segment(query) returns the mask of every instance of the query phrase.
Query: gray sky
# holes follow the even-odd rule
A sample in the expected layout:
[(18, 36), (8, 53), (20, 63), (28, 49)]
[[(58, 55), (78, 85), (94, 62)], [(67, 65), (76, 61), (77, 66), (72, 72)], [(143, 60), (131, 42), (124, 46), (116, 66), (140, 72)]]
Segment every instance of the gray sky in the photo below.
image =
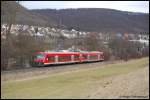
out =
[(149, 13), (149, 1), (21, 1), (20, 4), (29, 9), (49, 9), (47, 8), (52, 9), (58, 9), (75, 8), (107, 8), (120, 10), (124, 11), (139, 12)]

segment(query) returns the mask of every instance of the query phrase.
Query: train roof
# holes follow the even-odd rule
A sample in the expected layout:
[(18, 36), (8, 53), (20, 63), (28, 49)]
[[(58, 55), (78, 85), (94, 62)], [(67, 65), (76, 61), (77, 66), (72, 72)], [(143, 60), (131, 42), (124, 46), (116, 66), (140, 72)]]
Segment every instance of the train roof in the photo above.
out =
[(47, 50), (43, 52), (36, 52), (36, 54), (40, 54), (38, 53), (43, 54), (61, 54), (64, 53), (62, 54), (73, 53), (102, 53), (104, 52), (96, 51), (89, 51), (75, 50)]

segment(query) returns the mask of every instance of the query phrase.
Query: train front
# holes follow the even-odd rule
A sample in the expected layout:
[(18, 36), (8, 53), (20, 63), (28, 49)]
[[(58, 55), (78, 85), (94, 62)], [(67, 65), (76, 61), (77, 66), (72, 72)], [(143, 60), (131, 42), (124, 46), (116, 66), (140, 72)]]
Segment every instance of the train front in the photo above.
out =
[(38, 53), (34, 53), (31, 58), (30, 62), (31, 66), (35, 67), (36, 66), (44, 66), (45, 58), (46, 58), (46, 54), (43, 52), (36, 52)]

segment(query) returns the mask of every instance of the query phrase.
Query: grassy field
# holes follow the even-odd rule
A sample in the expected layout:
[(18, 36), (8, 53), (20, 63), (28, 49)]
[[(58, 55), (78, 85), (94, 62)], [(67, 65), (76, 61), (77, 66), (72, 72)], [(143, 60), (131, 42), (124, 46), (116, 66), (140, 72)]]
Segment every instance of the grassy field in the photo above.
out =
[(144, 58), (140, 59), (132, 60), (131, 61), (120, 63), (115, 64), (103, 65), (105, 67), (101, 68), (102, 66), (79, 70), (75, 71), (71, 71), (63, 73), (51, 74), (45, 77), (41, 78), (27, 80), (17, 81), (12, 81), (1, 84), (1, 96), (3, 99), (6, 98), (87, 98), (92, 92), (95, 87), (94, 87), (96, 82), (106, 77), (118, 75), (122, 74), (126, 74), (133, 71), (137, 70), (144, 67), (149, 64), (149, 58)]

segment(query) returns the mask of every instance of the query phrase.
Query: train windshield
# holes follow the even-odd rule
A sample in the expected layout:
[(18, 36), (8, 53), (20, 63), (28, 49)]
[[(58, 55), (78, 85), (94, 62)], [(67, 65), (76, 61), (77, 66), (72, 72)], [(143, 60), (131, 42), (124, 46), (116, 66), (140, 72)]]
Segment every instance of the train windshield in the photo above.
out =
[(44, 59), (45, 57), (45, 55), (43, 54), (36, 54), (38, 55), (34, 55), (34, 59)]

